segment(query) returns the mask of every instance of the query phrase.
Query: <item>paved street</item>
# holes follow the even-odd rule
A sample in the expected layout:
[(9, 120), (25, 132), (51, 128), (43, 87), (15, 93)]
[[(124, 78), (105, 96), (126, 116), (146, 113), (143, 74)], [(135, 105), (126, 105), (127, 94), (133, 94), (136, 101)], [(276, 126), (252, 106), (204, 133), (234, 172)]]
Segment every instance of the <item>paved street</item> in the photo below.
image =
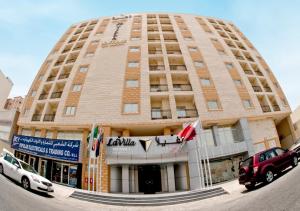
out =
[(178, 205), (162, 207), (148, 207), (144, 208), (138, 207), (120, 207), (96, 204), (69, 198), (67, 197), (72, 191), (72, 189), (60, 186), (56, 186), (56, 192), (50, 196), (33, 192), (26, 191), (7, 178), (1, 175), (0, 178), (0, 210), (3, 211), (30, 211), (39, 210), (48, 211), (58, 211), (62, 210), (66, 211), (70, 210), (74, 211), (93, 210), (160, 210), (229, 210), (300, 210), (300, 185), (299, 181), (300, 175), (300, 166), (296, 168), (286, 172), (283, 176), (277, 179), (271, 184), (266, 186), (260, 185), (256, 190), (249, 192), (242, 186), (238, 185), (236, 180), (222, 185), (230, 194), (218, 197), (200, 201)]

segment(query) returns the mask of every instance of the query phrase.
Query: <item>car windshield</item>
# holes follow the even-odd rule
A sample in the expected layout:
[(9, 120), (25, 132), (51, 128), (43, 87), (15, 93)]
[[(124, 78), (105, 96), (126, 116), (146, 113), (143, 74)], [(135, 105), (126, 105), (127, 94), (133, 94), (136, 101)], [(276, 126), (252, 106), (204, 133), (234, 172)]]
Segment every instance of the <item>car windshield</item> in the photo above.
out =
[(240, 165), (242, 167), (248, 167), (253, 165), (253, 157), (251, 157), (241, 162)]
[(20, 161), (22, 168), (27, 171), (32, 173), (37, 174), (37, 173), (32, 166), (31, 166), (24, 162)]

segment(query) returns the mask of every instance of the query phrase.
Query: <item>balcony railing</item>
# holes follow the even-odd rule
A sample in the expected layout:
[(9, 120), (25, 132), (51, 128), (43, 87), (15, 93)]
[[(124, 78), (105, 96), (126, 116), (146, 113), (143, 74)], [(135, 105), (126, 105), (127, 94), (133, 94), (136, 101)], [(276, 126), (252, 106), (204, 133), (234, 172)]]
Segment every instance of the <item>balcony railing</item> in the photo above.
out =
[(61, 74), (59, 77), (59, 79), (65, 79), (69, 77), (69, 74)]
[(170, 65), (170, 70), (187, 70), (185, 65)]
[(167, 54), (171, 54), (180, 55), (182, 54), (180, 50), (175, 51), (169, 50), (168, 49)]
[(173, 84), (173, 87), (174, 91), (192, 91), (192, 86), (189, 84)]
[(280, 109), (279, 105), (275, 104), (273, 105), (272, 106), (274, 111), (280, 111)]
[(40, 121), (42, 115), (40, 114), (33, 114), (32, 119), (32, 121)]
[(169, 33), (173, 33), (175, 31), (173, 30), (166, 30), (162, 29), (163, 33), (165, 32)]
[(75, 59), (70, 59), (65, 62), (67, 63), (73, 63), (77, 60)]
[(163, 92), (168, 91), (168, 85), (166, 84), (151, 84), (150, 87), (150, 91), (153, 92)]
[(39, 100), (42, 100), (47, 99), (48, 93), (43, 93), (39, 96)]
[(262, 105), (261, 107), (264, 113), (265, 112), (271, 112), (271, 110), (270, 106), (266, 105)]
[(262, 92), (262, 88), (259, 86), (252, 86), (255, 93), (256, 92)]
[(60, 98), (62, 94), (62, 92), (53, 92), (51, 95), (51, 99)]
[(252, 71), (248, 69), (245, 69), (244, 72), (249, 75), (253, 75)]
[(240, 60), (244, 60), (245, 59), (241, 56), (239, 56), (235, 55), (236, 58)]
[(49, 76), (47, 79), (47, 81), (54, 81), (56, 77), (57, 76)]
[(177, 109), (177, 114), (178, 118), (191, 118), (198, 117), (198, 114), (197, 109)]
[(160, 50), (149, 50), (148, 53), (151, 54), (162, 54), (162, 51)]
[(63, 61), (59, 61), (55, 63), (55, 66), (58, 66), (63, 64)]
[(171, 110), (165, 110), (159, 109), (161, 110), (157, 109), (152, 109), (151, 112), (151, 117), (153, 120), (158, 119), (171, 119), (172, 117)]
[(163, 65), (150, 65), (149, 67), (150, 71), (161, 71), (165, 70), (165, 66)]
[(164, 39), (165, 42), (177, 42), (179, 40), (175, 39)]
[(44, 121), (54, 121), (55, 115), (56, 114), (45, 114), (43, 120)]
[(255, 73), (259, 76), (263, 76), (262, 72), (259, 71), (255, 71)]
[(272, 89), (270, 87), (266, 86), (267, 87), (264, 87), (265, 92), (272, 92)]
[(148, 39), (149, 42), (160, 42), (160, 39)]

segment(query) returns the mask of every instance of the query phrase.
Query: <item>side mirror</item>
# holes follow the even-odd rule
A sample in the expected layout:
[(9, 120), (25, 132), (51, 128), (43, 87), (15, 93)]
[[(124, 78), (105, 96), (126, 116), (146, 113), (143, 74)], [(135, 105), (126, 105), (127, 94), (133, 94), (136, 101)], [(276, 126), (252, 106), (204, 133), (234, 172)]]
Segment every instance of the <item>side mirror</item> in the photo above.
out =
[(285, 149), (284, 152), (286, 153), (290, 150), (287, 149)]

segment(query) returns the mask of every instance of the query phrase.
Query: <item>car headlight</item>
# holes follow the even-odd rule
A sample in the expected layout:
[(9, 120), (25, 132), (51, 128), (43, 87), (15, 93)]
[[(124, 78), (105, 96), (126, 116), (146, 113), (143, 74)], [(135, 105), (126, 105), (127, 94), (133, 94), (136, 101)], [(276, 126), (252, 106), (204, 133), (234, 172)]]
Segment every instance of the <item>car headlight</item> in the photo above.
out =
[(31, 176), (33, 180), (34, 181), (38, 183), (40, 183), (40, 181), (35, 175), (31, 175)]

